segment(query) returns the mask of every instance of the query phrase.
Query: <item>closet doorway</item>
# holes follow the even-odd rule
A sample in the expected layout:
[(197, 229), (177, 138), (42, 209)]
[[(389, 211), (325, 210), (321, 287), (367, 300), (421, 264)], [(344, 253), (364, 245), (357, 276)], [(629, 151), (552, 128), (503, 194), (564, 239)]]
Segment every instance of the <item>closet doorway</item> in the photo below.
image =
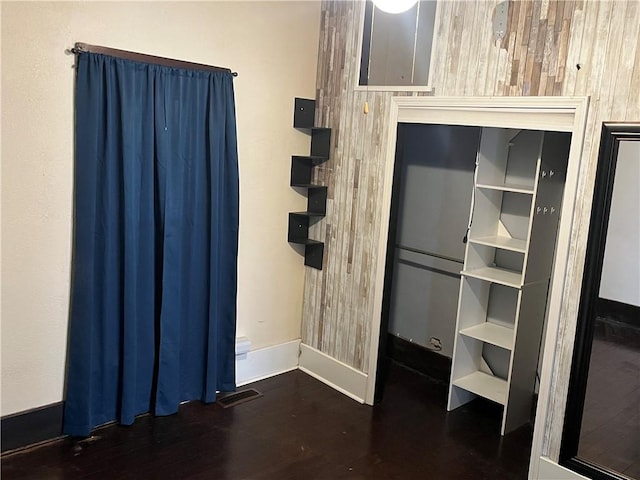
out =
[[(397, 145), (389, 239), (385, 297), (382, 332), (388, 332), (386, 354), (391, 359), (441, 381), (448, 381), (454, 341), (454, 333), (460, 278), (465, 252), (465, 244), (473, 186), (474, 169), (482, 128), (471, 126), (400, 123), (397, 132)], [(378, 390), (385, 388), (383, 381)]]
[[(518, 98), (437, 98), (399, 97), (393, 99), (388, 134), (383, 196), (382, 201), (387, 213), (381, 222), (374, 310), (372, 325), (370, 359), (366, 402), (372, 404), (374, 397), (378, 370), (378, 357), (386, 352), (385, 340), (388, 332), (397, 337), (412, 336), (410, 328), (422, 328), (420, 340), (428, 350), (439, 350), (438, 355), (447, 358), (447, 349), (454, 349), (450, 339), (458, 335), (455, 319), (456, 315), (451, 313), (453, 301), (447, 302), (445, 296), (437, 295), (439, 307), (447, 303), (447, 321), (438, 326), (439, 318), (419, 327), (404, 325), (395, 318), (391, 318), (391, 313), (401, 311), (404, 307), (398, 307), (404, 291), (396, 285), (395, 306), (393, 296), (394, 283), (386, 273), (395, 271), (400, 282), (419, 289), (419, 281), (411, 281), (411, 275), (401, 272), (407, 265), (396, 266), (395, 262), (419, 264), (410, 268), (429, 271), (424, 277), (432, 276), (429, 280), (420, 280), (425, 285), (430, 285), (437, 293), (440, 281), (434, 280), (436, 274), (451, 277), (459, 287), (453, 288), (454, 296), (458, 296), (460, 281), (456, 281), (454, 269), (434, 268), (443, 266), (443, 262), (459, 263), (460, 258), (409, 245), (406, 250), (405, 239), (412, 234), (404, 231), (403, 222), (408, 223), (397, 210), (402, 203), (399, 188), (393, 189), (394, 180), (402, 185), (402, 166), (396, 162), (402, 155), (403, 146), (396, 142), (410, 130), (430, 127), (435, 132), (438, 128), (469, 129), (498, 129), (505, 132), (531, 131), (544, 132), (564, 132), (570, 136), (569, 152), (564, 162), (564, 194), (558, 206), (559, 222), (554, 233), (549, 270), (548, 291), (546, 297), (546, 314), (542, 312), (542, 320), (546, 319), (546, 334), (536, 346), (536, 353), (542, 342), (548, 352), (553, 352), (558, 329), (561, 324), (575, 319), (560, 318), (560, 307), (569, 254), (569, 244), (572, 228), (572, 214), (580, 172), (580, 153), (583, 141), (587, 98), (571, 99), (556, 97)], [(532, 451), (532, 470), (536, 470), (543, 447), (544, 434), (548, 413), (553, 361), (546, 359), (541, 371), (537, 416)], [(511, 251), (504, 255), (500, 252), (501, 246), (492, 243), (475, 249), (480, 255), (482, 261), (498, 267), (513, 267)], [(457, 214), (461, 219), (448, 223), (446, 229), (462, 229), (462, 236), (455, 243), (432, 237), (434, 243), (444, 241), (444, 251), (461, 244), (465, 235), (470, 208), (467, 200), (466, 215)], [(492, 354), (480, 356), (482, 365), (475, 359), (471, 368), (491, 374), (493, 367), (484, 361)], [(467, 177), (469, 191), (474, 191), (473, 173), (475, 162), (471, 165), (471, 174), (468, 165), (460, 174), (461, 178)], [(498, 307), (485, 304), (485, 310), (517, 312), (518, 305), (509, 305), (502, 303)], [(484, 396), (495, 401), (505, 394), (483, 395), (482, 388), (473, 386), (468, 389), (470, 394)], [(526, 265), (527, 250), (518, 245), (516, 252), (523, 269)], [(509, 207), (497, 217), (499, 223), (508, 223)], [(508, 372), (513, 366), (498, 359), (491, 361)], [(431, 263), (416, 262), (416, 255), (429, 256)], [(455, 194), (456, 187), (451, 190), (447, 189), (445, 195), (450, 193), (462, 202), (463, 194)], [(514, 193), (535, 194), (535, 187)], [(515, 283), (506, 285), (512, 289), (520, 286)], [(488, 350), (495, 346), (492, 341), (488, 341)], [(523, 202), (515, 202), (514, 208), (524, 212), (517, 204)], [(521, 279), (524, 284), (525, 271), (521, 270)], [(460, 142), (456, 142), (455, 148), (461, 148)], [(518, 295), (508, 295), (518, 301)], [(526, 232), (524, 238), (528, 246), (528, 237)], [(505, 191), (500, 191), (499, 196), (506, 195)], [(510, 174), (519, 175), (517, 169)], [(413, 181), (419, 176), (411, 175)], [(470, 146), (475, 141), (467, 141)], [(501, 433), (498, 426), (496, 434)], [(434, 168), (426, 164), (425, 168)]]

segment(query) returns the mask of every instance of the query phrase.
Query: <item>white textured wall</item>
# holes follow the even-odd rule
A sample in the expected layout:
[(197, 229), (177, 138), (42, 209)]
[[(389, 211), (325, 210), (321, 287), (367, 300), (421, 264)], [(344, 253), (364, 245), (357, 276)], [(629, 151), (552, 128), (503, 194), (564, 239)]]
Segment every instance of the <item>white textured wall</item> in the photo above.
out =
[(640, 307), (640, 142), (622, 141), (619, 149), (614, 182), (614, 187), (605, 249), (600, 291), (600, 297)]
[(286, 243), (287, 211), (304, 209), (306, 200), (289, 187), (290, 155), (309, 151), (309, 137), (291, 128), (294, 96), (314, 97), (320, 13), (319, 2), (260, 2), (14, 2), (2, 2), (2, 299), (2, 415), (60, 401), (63, 395), (68, 315), (72, 217), (73, 117), (73, 58), (63, 52), (77, 41), (209, 64), (228, 66), (240, 73), (235, 82), (241, 191), (238, 309), (238, 334), (249, 336), (255, 349), (299, 338), (304, 270), (302, 257)]

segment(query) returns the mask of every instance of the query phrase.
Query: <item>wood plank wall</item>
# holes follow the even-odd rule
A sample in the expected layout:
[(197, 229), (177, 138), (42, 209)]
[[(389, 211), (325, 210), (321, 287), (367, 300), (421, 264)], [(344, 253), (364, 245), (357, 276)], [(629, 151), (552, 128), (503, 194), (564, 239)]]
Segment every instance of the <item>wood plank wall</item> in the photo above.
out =
[(621, 121), (638, 122), (640, 118), (640, 0), (594, 1), (589, 0), (575, 5), (569, 37), (565, 67), (565, 76), (561, 92), (565, 96), (591, 96), (583, 153), (581, 182), (578, 187), (578, 198), (583, 200), (576, 203), (572, 236), (572, 247), (569, 253), (569, 266), (556, 350), (551, 389), (552, 395), (548, 416), (545, 422), (545, 437), (542, 453), (557, 461), (559, 453), (578, 308), (590, 214), (592, 197), (602, 124), (605, 121)]
[[(367, 372), (376, 259), (380, 224), (385, 135), (391, 97), (395, 95), (493, 96), (544, 95), (592, 96), (583, 153), (583, 173), (577, 193), (585, 200), (577, 203), (571, 251), (567, 294), (560, 321), (561, 325), (554, 379), (556, 388), (545, 451), (555, 458), (558, 452), (579, 295), (601, 123), (605, 121), (640, 121), (640, 0), (598, 1), (556, 1), (552, 0), (510, 1), (508, 30), (503, 41), (493, 42), (492, 15), (497, 1), (443, 0), (440, 5), (432, 77), (433, 91), (429, 93), (354, 91), (358, 76), (360, 25), (364, 3), (359, 1), (323, 0), (318, 64), (316, 125), (333, 128), (331, 160), (317, 171), (317, 181), (328, 186), (327, 217), (312, 229), (312, 237), (326, 241), (324, 270), (306, 269), (302, 332), (303, 342), (363, 372)], [(369, 102), (369, 115), (363, 115), (363, 103)]]
[[(325, 258), (323, 271), (306, 269), (302, 336), (303, 342), (361, 371), (366, 371), (368, 362), (369, 330), (372, 305), (375, 242), (379, 227), (378, 217), (383, 175), (381, 152), (386, 117), (391, 95), (353, 90), (359, 74), (358, 53), (358, 29), (362, 3), (349, 1), (323, 3), (320, 36), (316, 125), (332, 127), (332, 148), (330, 161), (317, 168), (317, 182), (328, 185), (327, 217), (310, 234), (311, 238), (325, 239)], [(365, 116), (362, 109), (366, 99), (370, 104), (370, 113)]]

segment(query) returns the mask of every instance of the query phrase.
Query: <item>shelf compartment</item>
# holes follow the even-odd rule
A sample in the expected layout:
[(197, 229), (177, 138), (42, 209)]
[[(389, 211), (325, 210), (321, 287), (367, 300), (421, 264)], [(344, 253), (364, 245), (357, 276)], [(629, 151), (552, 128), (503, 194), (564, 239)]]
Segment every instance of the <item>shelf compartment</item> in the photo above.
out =
[(506, 269), (497, 267), (482, 267), (469, 270), (462, 270), (460, 275), (479, 279), (513, 288), (522, 288), (522, 277), (521, 273)]
[(470, 374), (453, 381), (453, 385), (485, 398), (486, 398), (502, 405), (506, 405), (507, 393), (507, 384), (506, 380), (485, 373), (480, 371), (476, 371)]
[(514, 340), (513, 342), (514, 331), (513, 329), (489, 322), (485, 322), (481, 324), (466, 328), (460, 331), (460, 334), (479, 340), (483, 342), (492, 344), (507, 350), (513, 350)]
[(309, 188), (307, 196), (308, 200), (307, 212), (311, 214), (325, 215), (326, 213), (327, 194), (328, 190), (327, 187), (319, 186), (317, 187)]
[(291, 165), (290, 186), (302, 186), (312, 184), (313, 171), (313, 167), (327, 160), (327, 159), (323, 157), (301, 156), (291, 156)]
[(544, 133), (540, 131), (493, 128), (483, 128), (478, 156), (479, 163), (478, 176), (478, 186), (522, 193), (534, 193)]
[(460, 302), (460, 310), (458, 318), (458, 330), (461, 331), (482, 325), (488, 322), (508, 329), (513, 332), (520, 290), (472, 277), (465, 277), (461, 283)]
[(300, 129), (310, 129), (314, 126), (315, 108), (315, 99), (294, 98), (294, 114), (293, 127)]
[(318, 157), (329, 158), (330, 154), (331, 132), (331, 128), (325, 128), (315, 127), (311, 129), (311, 157)]
[(322, 270), (324, 247), (324, 243), (310, 240), (311, 243), (307, 243), (305, 246), (305, 260), (304, 264), (317, 269)]
[(503, 249), (521, 253), (525, 253), (526, 249), (526, 240), (506, 236), (494, 235), (485, 235), (476, 237), (470, 236), (469, 241), (471, 243), (479, 244), (501, 249)]
[(314, 127), (315, 107), (316, 101), (312, 99), (295, 98), (294, 103), (294, 115), (293, 126), (295, 128), (311, 134), (311, 157), (316, 157), (319, 159), (326, 160), (329, 158), (331, 135), (331, 129), (323, 127)]
[(290, 243), (309, 244), (309, 227), (321, 219), (325, 215), (313, 212), (289, 212), (288, 235), (288, 240)]
[[(524, 262), (524, 253), (515, 251), (502, 249), (482, 244), (469, 243), (466, 256), (464, 269), (468, 271), (474, 271), (485, 267), (494, 268), (502, 272), (512, 272), (514, 276), (513, 279), (517, 279), (516, 283), (521, 284)], [(512, 279), (508, 283), (514, 283)]]
[(309, 231), (309, 227), (324, 216), (313, 212), (291, 212), (289, 216), (288, 241), (290, 243), (304, 245), (304, 249), (305, 265), (321, 270), (322, 268), (324, 249), (324, 243), (319, 241), (308, 238)]
[(473, 213), (473, 219), (469, 238), (497, 237), (520, 240), (526, 243), (530, 229), (533, 196), (519, 193), (477, 188)]

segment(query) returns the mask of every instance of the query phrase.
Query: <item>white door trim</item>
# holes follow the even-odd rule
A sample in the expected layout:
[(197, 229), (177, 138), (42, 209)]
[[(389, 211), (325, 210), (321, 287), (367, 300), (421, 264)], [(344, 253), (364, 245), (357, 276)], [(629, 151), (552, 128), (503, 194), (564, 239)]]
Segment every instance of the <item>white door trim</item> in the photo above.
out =
[(549, 299), (544, 361), (541, 374), (538, 404), (531, 457), (530, 478), (537, 478), (540, 457), (543, 453), (551, 387), (552, 370), (555, 363), (556, 342), (560, 320), (561, 301), (565, 287), (569, 248), (573, 229), (573, 214), (580, 174), (580, 166), (584, 141), (589, 97), (392, 97), (387, 125), (386, 148), (381, 211), (376, 270), (367, 384), (365, 400), (366, 404), (373, 404), (376, 380), (387, 246), (393, 177), (395, 161), (397, 128), (398, 123), (414, 123), (468, 125), (564, 131), (572, 132), (572, 138), (563, 199)]

